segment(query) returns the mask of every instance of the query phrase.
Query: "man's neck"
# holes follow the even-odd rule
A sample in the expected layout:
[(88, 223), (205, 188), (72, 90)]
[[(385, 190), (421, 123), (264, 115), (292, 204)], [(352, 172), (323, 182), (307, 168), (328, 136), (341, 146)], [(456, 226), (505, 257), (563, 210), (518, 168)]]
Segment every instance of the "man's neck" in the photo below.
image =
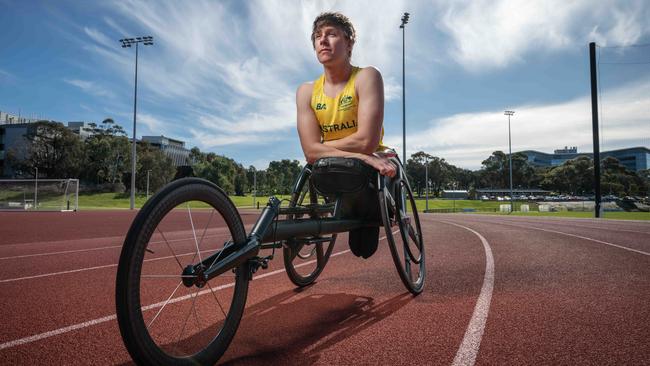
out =
[(344, 64), (334, 65), (324, 65), (325, 81), (330, 85), (337, 85), (348, 81), (352, 72), (353, 67), (347, 60)]

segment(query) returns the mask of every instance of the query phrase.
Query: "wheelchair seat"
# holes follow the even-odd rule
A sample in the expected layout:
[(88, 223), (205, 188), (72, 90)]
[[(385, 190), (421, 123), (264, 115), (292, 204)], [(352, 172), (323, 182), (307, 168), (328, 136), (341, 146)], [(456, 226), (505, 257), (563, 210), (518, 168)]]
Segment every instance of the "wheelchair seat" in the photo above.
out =
[(374, 168), (358, 159), (353, 158), (333, 157), (326, 157), (317, 160), (313, 165), (311, 178), (314, 187), (319, 194), (330, 197), (354, 194), (368, 188), (377, 189), (377, 182), (378, 172)]

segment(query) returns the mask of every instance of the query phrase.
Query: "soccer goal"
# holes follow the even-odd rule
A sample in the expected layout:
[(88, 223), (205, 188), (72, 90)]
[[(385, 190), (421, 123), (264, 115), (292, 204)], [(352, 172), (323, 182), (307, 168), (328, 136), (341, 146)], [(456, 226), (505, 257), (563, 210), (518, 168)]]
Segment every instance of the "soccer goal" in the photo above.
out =
[(0, 210), (59, 211), (76, 211), (78, 208), (79, 179), (5, 179), (0, 181)]

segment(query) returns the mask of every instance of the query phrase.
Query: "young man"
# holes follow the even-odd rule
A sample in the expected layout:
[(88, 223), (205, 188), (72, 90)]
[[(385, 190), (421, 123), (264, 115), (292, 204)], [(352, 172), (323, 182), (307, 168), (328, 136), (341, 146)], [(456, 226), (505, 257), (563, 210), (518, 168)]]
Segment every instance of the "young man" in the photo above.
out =
[[(339, 13), (322, 13), (314, 20), (311, 38), (318, 61), (323, 65), (324, 73), (315, 81), (302, 84), (297, 91), (297, 126), (302, 148), (308, 163), (314, 163), (317, 159), (325, 157), (339, 157), (356, 158), (375, 168), (380, 174), (392, 177), (396, 174), (396, 167), (387, 158), (375, 153), (386, 148), (382, 143), (384, 100), (383, 82), (380, 72), (374, 67), (359, 68), (351, 64), (351, 56), (356, 34), (353, 26), (347, 17)], [(350, 231), (350, 246), (354, 254), (367, 258), (376, 251), (379, 229), (375, 228)], [(370, 216), (376, 216), (377, 197), (367, 197), (368, 191), (361, 197), (366, 205), (373, 206)]]

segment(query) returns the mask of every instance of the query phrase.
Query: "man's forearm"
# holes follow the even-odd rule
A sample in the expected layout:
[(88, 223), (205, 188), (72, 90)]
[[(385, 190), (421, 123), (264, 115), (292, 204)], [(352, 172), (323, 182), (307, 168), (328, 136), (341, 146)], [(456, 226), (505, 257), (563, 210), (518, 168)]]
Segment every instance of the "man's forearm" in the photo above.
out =
[(340, 139), (329, 141), (322, 143), (327, 146), (335, 148), (339, 150), (350, 152), (359, 153), (368, 155), (375, 151), (377, 144), (373, 144), (369, 139), (359, 136), (357, 132), (353, 134)]
[(305, 156), (307, 160), (310, 164), (316, 161), (317, 159), (325, 157), (340, 157), (357, 158), (363, 160), (368, 154), (358, 152), (354, 151), (348, 151), (337, 148), (328, 144), (322, 143), (316, 143), (308, 147), (305, 151)]

